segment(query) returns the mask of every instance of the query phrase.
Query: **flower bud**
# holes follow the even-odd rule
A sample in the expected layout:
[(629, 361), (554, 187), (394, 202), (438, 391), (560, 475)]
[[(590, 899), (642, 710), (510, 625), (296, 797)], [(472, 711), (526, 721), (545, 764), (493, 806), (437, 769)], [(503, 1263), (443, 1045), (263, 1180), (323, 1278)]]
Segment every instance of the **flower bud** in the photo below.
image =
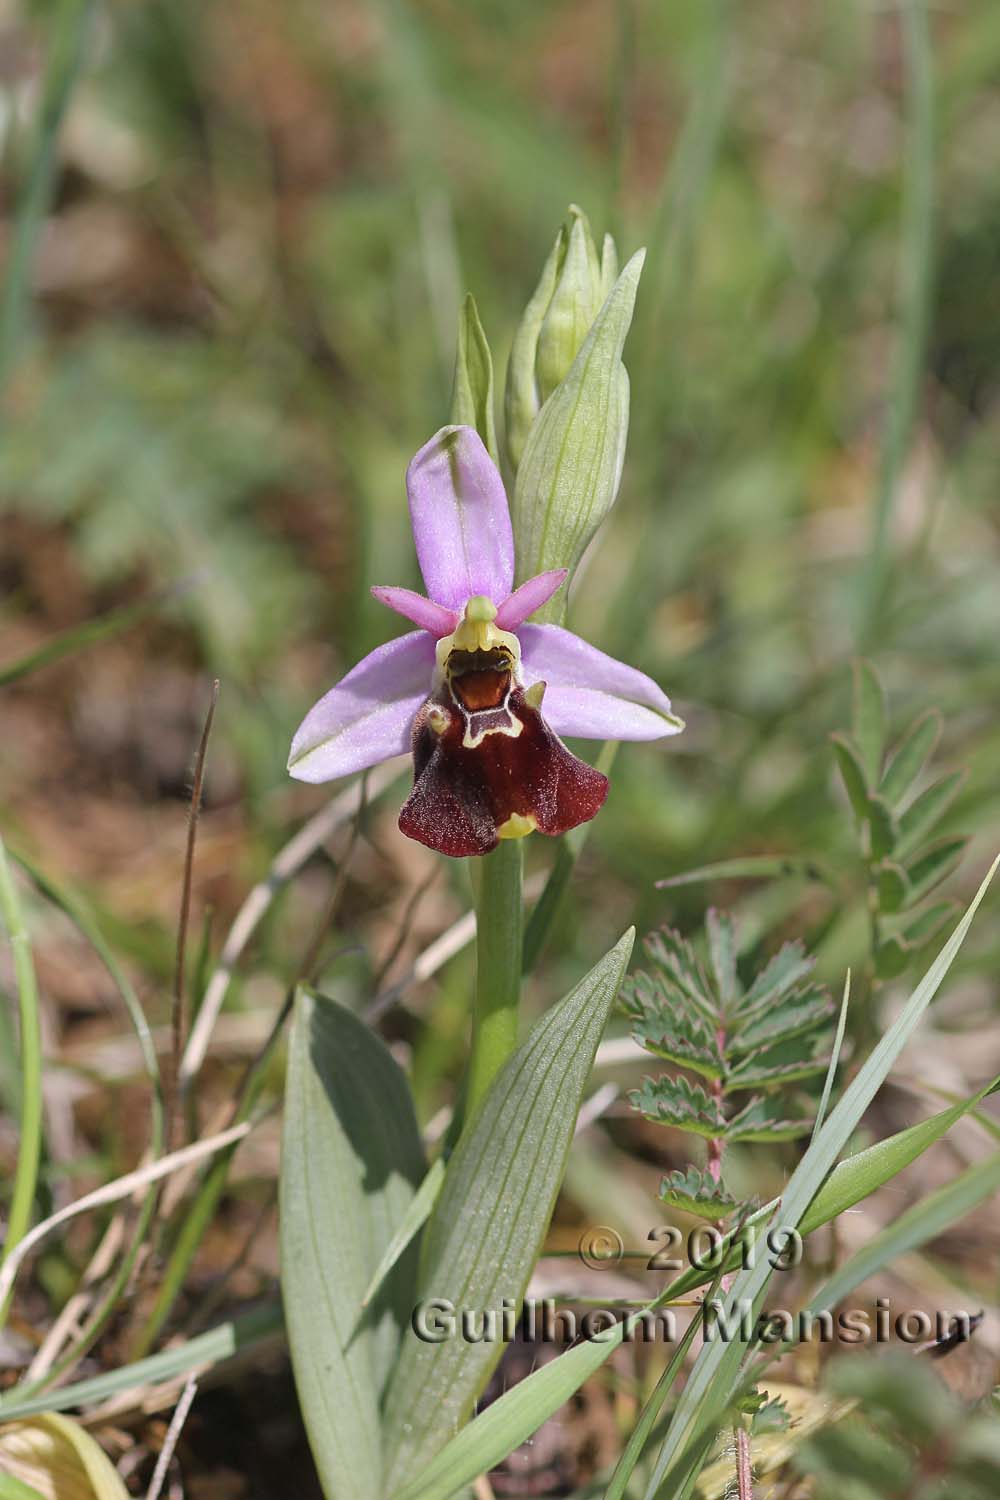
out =
[[(629, 419), (629, 380), (621, 356), (630, 325), (645, 252), (639, 250), (616, 279), (564, 373), (530, 425), (518, 463), (512, 509), (519, 580), (558, 567), (574, 572), (585, 550), (616, 499), (623, 466)], [(613, 280), (617, 259), (613, 242), (606, 237), (600, 266), (588, 258), (591, 290)], [(559, 622), (565, 612), (566, 588), (539, 612), (539, 618)], [(563, 300), (559, 339), (563, 356), (579, 326), (567, 317)], [(564, 282), (560, 273), (538, 336), (538, 360), (541, 364), (543, 333)], [(557, 318), (549, 327), (551, 373), (554, 368)], [(584, 262), (578, 256), (571, 281), (579, 290)], [(569, 234), (563, 271), (570, 261), (570, 247), (579, 219)], [(510, 378), (508, 382), (508, 438), (510, 434)], [(590, 229), (578, 241), (585, 251)]]
[(541, 405), (535, 367), (539, 335), (566, 253), (567, 235), (564, 227), (560, 227), (554, 246), (547, 259), (537, 288), (528, 303), (514, 337), (508, 365), (505, 398), (506, 444), (512, 470), (517, 471), (527, 439)]
[(589, 224), (584, 214), (572, 205), (566, 250), (554, 290), (539, 331), (536, 358), (536, 376), (540, 400), (543, 404), (567, 373), (604, 299), (600, 265)]

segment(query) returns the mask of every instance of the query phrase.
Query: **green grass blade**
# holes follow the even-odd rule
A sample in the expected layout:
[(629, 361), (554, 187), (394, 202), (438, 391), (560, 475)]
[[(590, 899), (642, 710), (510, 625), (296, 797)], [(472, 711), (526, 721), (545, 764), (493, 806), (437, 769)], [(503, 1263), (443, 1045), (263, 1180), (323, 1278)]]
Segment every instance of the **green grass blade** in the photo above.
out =
[[(17, 1162), (0, 1265), (4, 1263), (25, 1234), (30, 1224), (37, 1185), (42, 1139), (42, 1062), (39, 996), (31, 945), (2, 839), (0, 839), (0, 916), (7, 931), (13, 957), (19, 1007), (21, 1090)], [(10, 1296), (0, 1306), (0, 1326), (5, 1322)]]
[(175, 1380), (192, 1372), (215, 1366), (239, 1354), (244, 1354), (283, 1332), (284, 1322), (280, 1304), (274, 1302), (259, 1306), (196, 1337), (140, 1361), (123, 1365), (100, 1375), (54, 1391), (23, 1398), (17, 1387), (0, 1397), (0, 1422), (12, 1421), (42, 1413), (95, 1405), (126, 1392)]
[(910, 1208), (851, 1256), (810, 1300), (807, 1310), (818, 1311), (832, 1307), (868, 1278), (897, 1257), (914, 1249), (950, 1229), (966, 1214), (1000, 1189), (1000, 1152), (995, 1152)]
[(0, 687), (4, 687), (101, 640), (120, 634), (157, 609), (170, 597), (170, 593), (160, 593), (149, 599), (114, 610), (59, 633), (40, 646), (14, 661), (0, 667)]

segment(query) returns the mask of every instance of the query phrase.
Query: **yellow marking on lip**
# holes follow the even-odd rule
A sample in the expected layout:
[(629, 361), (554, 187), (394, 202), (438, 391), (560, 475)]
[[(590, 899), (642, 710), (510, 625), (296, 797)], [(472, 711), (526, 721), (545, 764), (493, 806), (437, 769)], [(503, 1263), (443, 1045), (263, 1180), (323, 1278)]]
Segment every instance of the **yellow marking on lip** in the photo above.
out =
[(537, 823), (533, 815), (523, 815), (513, 812), (508, 818), (497, 830), (499, 839), (515, 839), (525, 837), (537, 829)]

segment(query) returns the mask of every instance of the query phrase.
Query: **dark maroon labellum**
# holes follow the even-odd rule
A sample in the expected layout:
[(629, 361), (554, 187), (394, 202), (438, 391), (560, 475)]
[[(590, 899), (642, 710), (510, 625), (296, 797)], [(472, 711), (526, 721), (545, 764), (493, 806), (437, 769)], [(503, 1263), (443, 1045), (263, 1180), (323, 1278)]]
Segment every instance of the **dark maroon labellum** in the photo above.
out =
[(545, 835), (558, 835), (594, 817), (605, 801), (609, 782), (604, 775), (572, 754), (550, 729), (538, 709), (526, 700), (526, 690), (512, 685), (510, 656), (503, 650), (455, 654), (449, 664), (449, 681), (419, 710), (413, 728), (414, 787), (400, 814), (399, 827), (404, 834), (452, 857), (486, 854), (496, 847), (500, 836), (516, 836), (536, 828)]

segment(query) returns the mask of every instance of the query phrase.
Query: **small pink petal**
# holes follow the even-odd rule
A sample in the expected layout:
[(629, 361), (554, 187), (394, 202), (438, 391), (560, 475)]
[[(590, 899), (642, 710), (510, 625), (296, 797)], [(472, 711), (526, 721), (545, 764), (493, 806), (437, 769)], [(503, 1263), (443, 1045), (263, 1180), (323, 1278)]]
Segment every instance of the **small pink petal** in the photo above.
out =
[(402, 587), (388, 586), (372, 586), (371, 592), (375, 598), (397, 613), (408, 619), (438, 639), (453, 632), (459, 621), (459, 615), (413, 591)]
[(516, 589), (499, 607), (495, 625), (504, 630), (513, 631), (551, 598), (567, 577), (567, 569), (559, 569), (541, 573), (528, 580)]
[(415, 456), (409, 466), (406, 479), (414, 541), (428, 596), (447, 609), (461, 611), (472, 596), (484, 595), (496, 603), (510, 595), (514, 573), (514, 546), (508, 503), (501, 477), (476, 431), (463, 425), (443, 427)]
[(423, 629), (397, 638), (371, 652), (309, 711), (296, 733), (291, 746), (288, 769), (292, 777), (309, 782), (325, 782), (366, 768), (409, 750), (413, 719), (432, 688), (436, 644)]
[(541, 712), (553, 730), (561, 735), (600, 739), (650, 740), (680, 732), (685, 725), (672, 711), (669, 699), (651, 678), (636, 669), (605, 654), (567, 630), (551, 624), (525, 625), (518, 630), (525, 680), (529, 685), (543, 679), (547, 684)]

